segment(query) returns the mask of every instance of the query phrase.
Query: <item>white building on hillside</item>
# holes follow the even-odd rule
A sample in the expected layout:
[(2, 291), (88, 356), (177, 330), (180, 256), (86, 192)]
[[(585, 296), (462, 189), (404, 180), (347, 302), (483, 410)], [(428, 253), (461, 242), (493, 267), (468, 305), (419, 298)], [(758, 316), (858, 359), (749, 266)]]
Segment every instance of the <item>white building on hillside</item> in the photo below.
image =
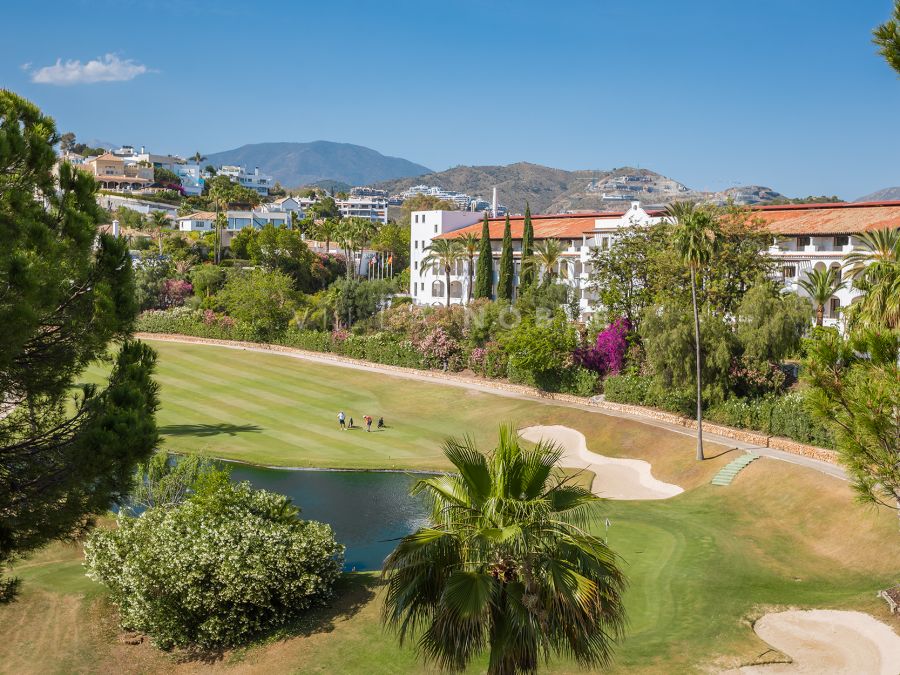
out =
[(252, 174), (242, 166), (225, 165), (219, 168), (217, 174), (229, 176), (232, 181), (242, 186), (256, 191), (263, 196), (268, 196), (269, 190), (274, 184), (272, 176), (260, 172), (257, 166)]
[[(336, 199), (335, 202), (342, 217), (358, 217), (367, 219), (377, 223), (386, 224), (388, 220), (388, 199), (381, 196), (351, 196), (346, 199)], [(295, 221), (302, 219), (306, 216), (306, 211), (319, 200), (312, 197), (294, 197), (288, 196), (263, 205), (259, 208), (268, 211), (287, 211), (292, 213)]]
[[(789, 205), (752, 207), (754, 216), (765, 223), (772, 236), (772, 244), (765, 252), (777, 261), (779, 278), (787, 289), (805, 295), (799, 283), (813, 269), (835, 268), (843, 273), (846, 257), (859, 246), (858, 235), (864, 232), (887, 228), (900, 228), (900, 201), (888, 202)], [(665, 215), (660, 211), (647, 211), (634, 201), (628, 210), (615, 213), (536, 215), (532, 218), (535, 241), (552, 238), (562, 241), (565, 247), (560, 266), (566, 266), (567, 275), (556, 275), (559, 279), (573, 288), (584, 317), (594, 312), (596, 300), (590, 288), (591, 257), (596, 249), (608, 249), (622, 228), (658, 223)], [(452, 238), (471, 232), (480, 236), (481, 224), (473, 221), (471, 212), (414, 212), (411, 248), (411, 291), (416, 304), (438, 304), (446, 301), (443, 275), (414, 263), (423, 257), (422, 249), (435, 237)], [(860, 292), (849, 285), (834, 294), (825, 309), (825, 325), (841, 325), (841, 310), (860, 297)], [(488, 221), (494, 261), (493, 282), (495, 286), (505, 219), (495, 218)], [(517, 288), (520, 265), (523, 218), (517, 217), (510, 220), (515, 268), (514, 288)], [(461, 265), (451, 274), (451, 303), (464, 302), (468, 271)], [(442, 221), (450, 213), (452, 226), (433, 229), (434, 223)]]
[[(284, 212), (256, 210), (250, 211), (231, 210), (224, 212), (226, 223), (223, 233), (223, 242), (227, 245), (233, 236), (246, 227), (251, 227), (258, 230), (270, 224), (276, 227), (290, 226), (290, 212)], [(192, 213), (177, 219), (178, 229), (183, 232), (213, 232), (215, 223), (216, 213), (208, 211), (201, 211)]]

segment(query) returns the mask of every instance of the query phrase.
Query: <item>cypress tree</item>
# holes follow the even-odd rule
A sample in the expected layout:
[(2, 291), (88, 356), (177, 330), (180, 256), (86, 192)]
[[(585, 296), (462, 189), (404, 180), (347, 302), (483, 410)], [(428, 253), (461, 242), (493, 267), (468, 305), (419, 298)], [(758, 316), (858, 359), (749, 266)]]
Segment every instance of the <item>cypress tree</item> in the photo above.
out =
[(485, 211), (482, 229), (476, 273), (475, 290), (474, 294), (476, 298), (486, 298), (491, 299), (492, 295), (492, 287), (493, 265), (489, 231), (488, 216)]
[(513, 297), (514, 267), (512, 253), (512, 244), (510, 220), (509, 215), (507, 214), (504, 228), (504, 232), (499, 267), (497, 291), (497, 298), (512, 301)]
[(526, 207), (523, 226), (523, 236), (521, 256), (521, 260), (520, 283), (519, 282), (520, 293), (533, 284), (534, 278), (534, 267), (528, 260), (533, 254), (533, 228), (531, 219), (530, 206), (526, 202)]

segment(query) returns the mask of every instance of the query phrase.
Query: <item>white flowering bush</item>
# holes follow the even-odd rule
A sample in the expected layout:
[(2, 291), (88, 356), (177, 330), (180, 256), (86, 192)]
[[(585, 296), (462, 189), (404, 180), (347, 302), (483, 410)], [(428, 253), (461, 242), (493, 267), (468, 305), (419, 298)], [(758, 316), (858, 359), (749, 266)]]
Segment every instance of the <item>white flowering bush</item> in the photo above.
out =
[(125, 628), (145, 632), (161, 648), (196, 646), (205, 648), (237, 645), (264, 631), (284, 625), (305, 610), (330, 598), (334, 582), (341, 573), (344, 548), (336, 542), (330, 525), (298, 519), (298, 510), (287, 497), (263, 490), (254, 490), (247, 483), (233, 484), (224, 475), (215, 475), (198, 487), (197, 492), (179, 506), (151, 508), (138, 518), (120, 515), (116, 530), (95, 529), (84, 545), (88, 576), (108, 586)]

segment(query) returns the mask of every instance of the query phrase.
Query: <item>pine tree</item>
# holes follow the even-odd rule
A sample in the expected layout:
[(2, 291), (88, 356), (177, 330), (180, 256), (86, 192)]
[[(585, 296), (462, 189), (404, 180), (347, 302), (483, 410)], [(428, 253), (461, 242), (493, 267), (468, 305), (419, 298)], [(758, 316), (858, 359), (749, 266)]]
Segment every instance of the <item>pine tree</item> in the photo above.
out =
[[(156, 356), (149, 347), (130, 339), (136, 311), (135, 286), (126, 241), (96, 231), (103, 213), (95, 201), (97, 185), (92, 177), (64, 162), (56, 172), (54, 146), (59, 140), (53, 120), (43, 115), (35, 105), (10, 92), (0, 90), (0, 229), (4, 239), (0, 251), (0, 391), (4, 395), (0, 433), (0, 567), (52, 540), (79, 535), (90, 524), (92, 515), (104, 513), (130, 493), (135, 463), (147, 459), (159, 442), (154, 416), (158, 403), (157, 388), (151, 378)], [(86, 365), (108, 355), (111, 345), (120, 342), (105, 385), (76, 385)], [(0, 601), (14, 589), (14, 583), (0, 581)]]
[(506, 300), (511, 302), (513, 298), (514, 267), (513, 263), (511, 229), (509, 215), (507, 214), (505, 223), (499, 267), (497, 291), (497, 298)]
[(485, 212), (482, 229), (476, 275), (475, 288), (475, 297), (491, 299), (492, 295), (493, 260), (490, 240), (488, 214)]
[(520, 294), (534, 283), (534, 268), (531, 259), (533, 255), (533, 228), (531, 219), (530, 206), (526, 202), (526, 207), (523, 226), (523, 235), (521, 257), (521, 266), (519, 288)]

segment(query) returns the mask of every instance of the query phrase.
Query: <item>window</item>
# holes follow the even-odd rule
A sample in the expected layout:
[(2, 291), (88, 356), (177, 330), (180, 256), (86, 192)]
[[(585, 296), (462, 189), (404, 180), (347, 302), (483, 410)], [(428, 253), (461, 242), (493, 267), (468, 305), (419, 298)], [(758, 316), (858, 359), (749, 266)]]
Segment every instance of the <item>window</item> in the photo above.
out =
[(601, 244), (600, 246), (601, 250), (608, 250), (609, 248), (609, 241), (610, 243), (609, 237), (602, 237), (601, 240)]
[(415, 261), (414, 264), (414, 269), (417, 270), (418, 270), (418, 261)]
[(419, 222), (419, 218), (418, 214), (415, 214), (414, 217), (414, 222), (417, 223)]
[(811, 240), (810, 236), (798, 236), (797, 239), (797, 249), (801, 249), (811, 244)]
[(450, 293), (450, 298), (462, 298), (462, 282), (458, 281), (451, 282), (449, 287)]
[(796, 267), (792, 265), (787, 265), (782, 267), (782, 275), (783, 279), (792, 279), (796, 277)]
[(424, 293), (425, 287), (425, 285), (423, 281), (421, 284), (421, 289)]
[(830, 303), (830, 316), (836, 319), (840, 312), (841, 303), (839, 298), (831, 298)]
[(417, 239), (414, 243), (414, 248), (417, 249), (418, 249), (419, 245), (419, 243)]
[(440, 297), (444, 295), (444, 282), (440, 280), (435, 280), (432, 284), (431, 293), (433, 297)]
[(846, 235), (839, 235), (834, 237), (834, 248), (841, 248), (845, 246), (849, 243), (849, 237)]
[(438, 232), (438, 224), (435, 224), (434, 227), (434, 233), (437, 234)]

